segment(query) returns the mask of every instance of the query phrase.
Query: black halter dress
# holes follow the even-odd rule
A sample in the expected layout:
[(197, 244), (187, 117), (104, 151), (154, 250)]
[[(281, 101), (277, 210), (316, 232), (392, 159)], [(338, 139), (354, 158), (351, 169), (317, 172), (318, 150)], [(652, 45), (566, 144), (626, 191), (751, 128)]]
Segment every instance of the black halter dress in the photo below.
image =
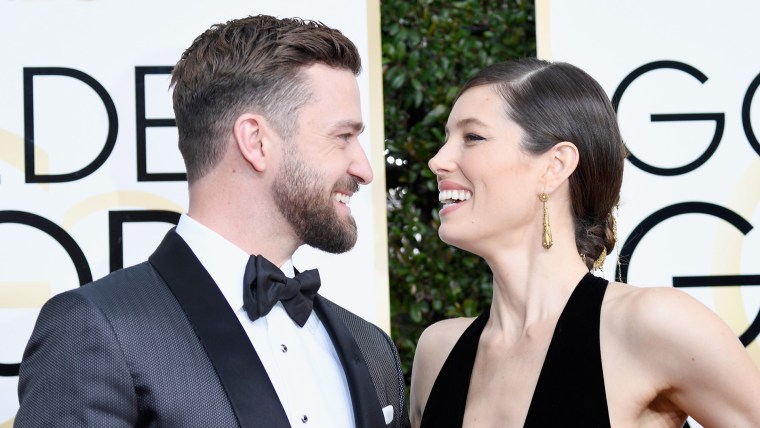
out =
[[(601, 306), (608, 282), (589, 273), (576, 286), (558, 320), (532, 399), (524, 427), (543, 428), (556, 426), (593, 428), (610, 426), (601, 360), (599, 336)], [(425, 407), (420, 428), (462, 427), (470, 380), (480, 337), (491, 311), (486, 310), (467, 328), (451, 351), (434, 384)]]

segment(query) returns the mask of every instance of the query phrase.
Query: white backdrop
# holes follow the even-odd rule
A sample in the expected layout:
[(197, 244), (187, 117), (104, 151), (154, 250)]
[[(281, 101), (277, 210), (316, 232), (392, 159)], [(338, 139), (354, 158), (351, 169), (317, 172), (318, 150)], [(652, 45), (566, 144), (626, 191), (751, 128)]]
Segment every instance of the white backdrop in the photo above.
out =
[(52, 295), (106, 275), (113, 266), (129, 266), (146, 259), (172, 224), (168, 222), (187, 209), (186, 182), (180, 178), (185, 169), (177, 150), (168, 72), (196, 36), (215, 23), (259, 13), (319, 20), (344, 32), (359, 48), (365, 68), (359, 79), (366, 130), (361, 139), (375, 170), (375, 181), (352, 198), (351, 206), (359, 228), (359, 239), (354, 251), (336, 257), (308, 248), (301, 248), (293, 258), (300, 270), (319, 266), (325, 295), (388, 330), (388, 290), (380, 53), (379, 2), (339, 0), (274, 2), (259, 0), (226, 0), (213, 2), (171, 1), (148, 1), (0, 0), (0, 215), (0, 427), (9, 427), (18, 407), (14, 366), (19, 362), (40, 307)]
[[(755, 362), (760, 366), (760, 346), (758, 342), (760, 299), (760, 143), (760, 94), (755, 94), (760, 82), (760, 56), (757, 52), (760, 29), (755, 22), (760, 13), (760, 3), (747, 1), (719, 3), (707, 1), (641, 1), (577, 0), (571, 2), (541, 0), (537, 2), (537, 28), (540, 58), (574, 63), (596, 78), (618, 105), (619, 124), (632, 158), (626, 163), (619, 217), (619, 232), (623, 255), (629, 257), (627, 283), (644, 286), (679, 286), (718, 313), (745, 342)], [(605, 278), (614, 278), (616, 257), (609, 257), (604, 269)]]

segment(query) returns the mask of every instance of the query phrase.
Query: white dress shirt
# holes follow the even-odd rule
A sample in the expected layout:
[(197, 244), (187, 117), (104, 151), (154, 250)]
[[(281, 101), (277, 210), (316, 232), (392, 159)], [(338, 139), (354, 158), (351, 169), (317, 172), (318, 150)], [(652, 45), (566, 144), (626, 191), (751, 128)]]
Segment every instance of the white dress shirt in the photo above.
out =
[[(243, 306), (243, 280), (245, 268), (249, 255), (233, 244), (187, 215), (183, 213), (175, 230), (185, 241), (216, 283), (239, 320), (258, 355), (271, 381), (292, 427), (355, 427), (350, 393), (344, 371), (338, 355), (324, 326), (313, 311), (303, 328), (299, 327), (289, 316), (279, 301), (266, 316), (251, 322)], [(295, 272), (291, 259), (280, 267), (286, 276), (293, 277)]]

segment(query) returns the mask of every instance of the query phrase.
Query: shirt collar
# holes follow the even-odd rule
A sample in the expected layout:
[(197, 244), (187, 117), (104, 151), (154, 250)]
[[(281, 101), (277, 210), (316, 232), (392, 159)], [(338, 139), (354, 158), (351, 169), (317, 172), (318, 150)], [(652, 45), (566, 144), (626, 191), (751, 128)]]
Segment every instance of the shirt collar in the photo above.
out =
[[(214, 281), (232, 308), (236, 311), (243, 307), (243, 298), (242, 287), (245, 269), (249, 257), (247, 253), (217, 233), (195, 220), (186, 214), (182, 214), (176, 228), (176, 232), (182, 237)], [(287, 277), (294, 277), (294, 270), (292, 259), (290, 259), (280, 268)]]

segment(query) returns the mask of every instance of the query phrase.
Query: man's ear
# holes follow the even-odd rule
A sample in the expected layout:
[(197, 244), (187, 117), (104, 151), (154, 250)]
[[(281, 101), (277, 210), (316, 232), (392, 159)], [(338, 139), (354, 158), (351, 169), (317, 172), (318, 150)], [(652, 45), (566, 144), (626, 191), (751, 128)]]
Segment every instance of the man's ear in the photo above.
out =
[(579, 160), (579, 155), (577, 147), (571, 142), (564, 141), (556, 144), (546, 153), (542, 155), (548, 161), (541, 178), (544, 184), (546, 193), (551, 193), (567, 180), (577, 167)]
[(235, 120), (233, 127), (233, 137), (236, 145), (243, 158), (258, 172), (262, 172), (266, 169), (271, 148), (269, 143), (265, 137), (268, 126), (267, 122), (259, 115), (248, 113), (244, 113)]

